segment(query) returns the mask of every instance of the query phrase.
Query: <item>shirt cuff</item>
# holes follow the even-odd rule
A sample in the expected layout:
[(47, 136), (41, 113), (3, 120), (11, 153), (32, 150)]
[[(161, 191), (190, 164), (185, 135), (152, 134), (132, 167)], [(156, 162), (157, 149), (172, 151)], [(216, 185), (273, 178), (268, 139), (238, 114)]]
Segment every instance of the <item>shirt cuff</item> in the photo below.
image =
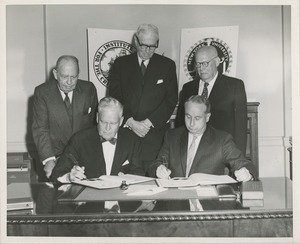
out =
[(42, 161), (42, 164), (45, 165), (48, 161), (52, 160), (56, 160), (56, 157), (54, 156), (52, 157), (50, 157)]
[(66, 173), (66, 174), (62, 176), (57, 178), (57, 180), (61, 183), (71, 183), (70, 178), (70, 173)]
[(129, 128), (131, 131), (131, 127), (129, 125), (129, 121), (133, 119), (131, 116), (128, 120), (127, 118), (127, 120), (123, 127), (125, 128)]

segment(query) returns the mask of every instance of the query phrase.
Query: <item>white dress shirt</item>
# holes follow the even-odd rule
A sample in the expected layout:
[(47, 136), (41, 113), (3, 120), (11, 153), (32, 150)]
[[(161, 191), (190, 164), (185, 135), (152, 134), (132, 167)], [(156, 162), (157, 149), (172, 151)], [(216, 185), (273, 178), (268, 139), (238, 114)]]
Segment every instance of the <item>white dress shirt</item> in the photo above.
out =
[[(198, 149), (199, 144), (201, 140), (203, 134), (199, 135), (201, 134), (197, 135), (197, 139), (195, 141), (195, 150), (193, 154), (193, 160)], [(187, 150), (189, 149), (192, 143), (193, 137), (194, 135), (190, 133), (188, 133), (188, 141)]]
[[(103, 151), (104, 158), (106, 167), (106, 175), (110, 175), (111, 173), (112, 166), (115, 152), (116, 147), (117, 143), (114, 145), (108, 141), (102, 143)], [(58, 178), (58, 182), (59, 181), (62, 183), (70, 183), (69, 178), (69, 176), (70, 172)], [(117, 134), (116, 133), (115, 138), (117, 138)], [(95, 163), (97, 163), (96, 161)]]
[[(210, 94), (216, 80), (218, 75), (218, 71), (212, 80), (208, 82), (210, 84), (207, 86), (208, 92), (208, 98)], [(200, 79), (200, 82), (198, 91), (198, 95), (201, 95), (203, 91), (204, 85), (205, 82)]]

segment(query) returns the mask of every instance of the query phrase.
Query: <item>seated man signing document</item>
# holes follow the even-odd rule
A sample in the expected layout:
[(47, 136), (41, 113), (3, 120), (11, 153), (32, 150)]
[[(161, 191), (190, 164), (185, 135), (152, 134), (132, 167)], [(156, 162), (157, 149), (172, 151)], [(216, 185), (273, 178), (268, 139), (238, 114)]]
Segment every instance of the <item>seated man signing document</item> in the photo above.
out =
[(123, 117), (123, 105), (117, 100), (110, 97), (106, 97), (100, 100), (98, 107), (98, 125), (78, 132), (72, 136), (61, 157), (53, 170), (51, 177), (51, 181), (58, 181), (62, 183), (66, 183), (87, 178), (97, 178), (103, 175), (117, 175), (121, 173), (127, 173), (143, 175), (144, 173), (140, 164), (140, 144), (133, 132), (128, 129), (123, 128), (119, 128), (122, 123)]
[(194, 173), (202, 173), (219, 175), (223, 175), (226, 167), (229, 167), (238, 181), (248, 181), (257, 178), (257, 171), (252, 163), (246, 159), (241, 151), (236, 146), (231, 135), (226, 132), (218, 130), (207, 124), (210, 117), (210, 105), (209, 101), (199, 95), (193, 95), (185, 103), (185, 126), (170, 130), (166, 133), (163, 145), (156, 160), (150, 165), (150, 176), (166, 179), (170, 177), (187, 177)]

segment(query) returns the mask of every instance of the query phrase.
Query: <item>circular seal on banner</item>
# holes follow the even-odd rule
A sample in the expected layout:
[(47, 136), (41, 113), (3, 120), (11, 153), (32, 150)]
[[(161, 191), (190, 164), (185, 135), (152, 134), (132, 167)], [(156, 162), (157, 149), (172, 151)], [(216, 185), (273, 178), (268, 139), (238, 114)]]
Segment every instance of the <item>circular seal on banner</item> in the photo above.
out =
[(225, 42), (218, 38), (214, 38), (210, 37), (211, 38), (207, 38), (200, 40), (196, 43), (190, 47), (185, 56), (183, 66), (184, 71), (189, 80), (191, 80), (195, 78), (198, 74), (195, 68), (195, 54), (198, 49), (203, 46), (213, 46), (217, 49), (218, 55), (220, 59), (220, 63), (218, 68), (218, 72), (224, 74), (229, 73), (232, 65), (233, 58), (232, 53), (229, 47)]
[(130, 54), (136, 51), (135, 47), (131, 44), (124, 41), (118, 40), (114, 40), (106, 43), (99, 47), (94, 56), (93, 61), (93, 67), (95, 75), (100, 82), (100, 83), (106, 87), (108, 87), (109, 83), (109, 79), (112, 66), (116, 58)]

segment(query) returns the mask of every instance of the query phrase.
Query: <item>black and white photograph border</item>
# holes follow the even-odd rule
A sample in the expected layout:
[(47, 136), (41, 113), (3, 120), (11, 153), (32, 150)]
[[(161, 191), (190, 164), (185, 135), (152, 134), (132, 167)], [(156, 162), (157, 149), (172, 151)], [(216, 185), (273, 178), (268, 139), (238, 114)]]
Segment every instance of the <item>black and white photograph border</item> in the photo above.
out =
[[(163, 1), (151, 0), (137, 1), (117, 0), (110, 1), (56, 0), (52, 1), (32, 0), (0, 0), (0, 70), (0, 79), (2, 86), (0, 100), (1, 124), (0, 128), (1, 196), (1, 230), (1, 243), (300, 243), (300, 234), (297, 227), (300, 226), (299, 197), (299, 185), (300, 137), (299, 125), (300, 111), (300, 91), (299, 58), (300, 54), (299, 41), (299, 19), (300, 5), (299, 0), (211, 0)], [(207, 6), (219, 8), (243, 6), (243, 10), (256, 7), (281, 6), (290, 7), (290, 14), (282, 7), (278, 9), (281, 20), (276, 19), (279, 23), (281, 34), (278, 41), (282, 43), (282, 52), (287, 52), (288, 54), (281, 53), (281, 57), (273, 53), (266, 55), (260, 53), (258, 61), (254, 62), (254, 54), (250, 55), (245, 51), (239, 49), (237, 69), (237, 75), (244, 80), (249, 101), (253, 102), (259, 99), (261, 103), (259, 114), (264, 113), (268, 115), (260, 119), (258, 124), (271, 128), (268, 130), (275, 133), (262, 132), (259, 126), (259, 147), (263, 148), (259, 154), (260, 158), (266, 159), (270, 158), (279, 169), (264, 167), (262, 172), (268, 177), (279, 174), (281, 169), (287, 175), (289, 170), (293, 170), (293, 236), (289, 238), (255, 238), (199, 238), (186, 236), (177, 238), (171, 237), (83, 237), (7, 236), (7, 153), (25, 148), (26, 135), (20, 138), (19, 134), (23, 134), (27, 129), (28, 118), (26, 102), (33, 93), (33, 88), (48, 77), (57, 57), (62, 52), (73, 52), (81, 58), (81, 77), (89, 78), (87, 54), (87, 47), (83, 47), (81, 52), (73, 43), (60, 47), (58, 42), (47, 48), (47, 38), (40, 42), (41, 47), (33, 47), (25, 43), (40, 37), (32, 30), (24, 39), (16, 33), (12, 33), (7, 24), (8, 16), (8, 7), (46, 6), (43, 10), (40, 17), (45, 22), (37, 25), (42, 28), (46, 37), (49, 32), (56, 32), (56, 25), (47, 26), (47, 22), (52, 16), (47, 16), (47, 6), (59, 9), (59, 5), (72, 7), (76, 6), (91, 5), (125, 7), (133, 7), (137, 5), (144, 5), (149, 8), (156, 5), (164, 7), (173, 6), (182, 7), (190, 5)], [(258, 92), (259, 84), (254, 85), (255, 69), (246, 65), (252, 65), (259, 69), (258, 74), (262, 74), (264, 69), (271, 71), (266, 66), (273, 66), (273, 62), (283, 64), (279, 79), (283, 82), (274, 85), (281, 86), (282, 92), (277, 99), (269, 97), (267, 89), (272, 89), (271, 80), (267, 80), (269, 76), (274, 77), (271, 73), (263, 75), (262, 89), (267, 95), (263, 96)], [(180, 50), (174, 51), (176, 44), (167, 45), (168, 35), (176, 36), (178, 43), (180, 43), (180, 32), (175, 33), (171, 31), (167, 33), (161, 33), (161, 39), (158, 53), (169, 57), (175, 61), (179, 72), (180, 58)], [(277, 147), (290, 145), (293, 147), (292, 166), (282, 166), (275, 156)], [(29, 47), (45, 51), (39, 54), (33, 49), (28, 49), (26, 54), (21, 50), (15, 49), (13, 54), (8, 48), (8, 34), (20, 38), (16, 42), (23, 42)], [(18, 85), (7, 83), (12, 79), (33, 79), (31, 85), (27, 86), (23, 84)], [(202, 26), (199, 13), (199, 25), (187, 26), (179, 26), (183, 28), (209, 27), (221, 24), (219, 20), (212, 20), (211, 26)], [(253, 32), (245, 33), (241, 27), (240, 31), (245, 45), (246, 38), (253, 39)], [(155, 25), (159, 19), (154, 16), (150, 16), (151, 12), (145, 11), (145, 21), (153, 20)], [(132, 16), (122, 16), (121, 19), (131, 18), (131, 28), (140, 24), (135, 21)], [(262, 214), (251, 216), (255, 219), (273, 218)], [(57, 33), (53, 41), (57, 41), (61, 38), (67, 42), (69, 37), (58, 37), (62, 33)], [(270, 109), (270, 103), (277, 101), (281, 106)], [(86, 28), (99, 27), (96, 23), (88, 22)], [(172, 26), (167, 18), (163, 24), (165, 29)], [(239, 25), (238, 21), (231, 19), (230, 25)], [(35, 77), (34, 69), (44, 70)], [(105, 23), (113, 22), (114, 16), (109, 19), (104, 19)], [(11, 69), (14, 62), (16, 74), (11, 74)], [(86, 32), (83, 37), (79, 42), (86, 43)], [(249, 23), (258, 24), (252, 19), (248, 19)], [(214, 215), (208, 215), (202, 218), (214, 218)], [(117, 27), (118, 23), (113, 23), (109, 27)], [(100, 82), (94, 85), (98, 88), (102, 86)], [(85, 16), (77, 16), (78, 22)], [(247, 58), (251, 58), (251, 62), (242, 61)], [(186, 19), (190, 18), (190, 14), (186, 12)], [(219, 215), (220, 220), (228, 216)], [(252, 49), (263, 51), (257, 46)], [(289, 157), (288, 151), (282, 158)], [(230, 10), (223, 15), (230, 16)], [(283, 25), (285, 21), (290, 22), (287, 26)], [(272, 121), (280, 121), (272, 126)], [(160, 15), (166, 10), (162, 7)], [(122, 29), (124, 25), (120, 24), (118, 29)], [(12, 99), (15, 95), (21, 99)], [(110, 222), (119, 221), (112, 218)], [(59, 23), (59, 19), (52, 23)], [(286, 41), (284, 35), (289, 36)], [(237, 214), (234, 218), (241, 218)], [(291, 45), (287, 44), (290, 38)], [(229, 25), (228, 20), (224, 25)], [(71, 30), (76, 32), (76, 27)], [(22, 100), (27, 95), (28, 99)], [(246, 46), (252, 46), (248, 42)], [(240, 12), (241, 16), (246, 13)], [(18, 20), (14, 20), (17, 25)], [(68, 30), (64, 34), (68, 35)], [(57, 46), (57, 50), (52, 49)], [(25, 58), (29, 56), (29, 61)], [(95, 221), (91, 218), (91, 223)], [(276, 113), (277, 108), (280, 112)], [(61, 29), (58, 25), (57, 29)]]

